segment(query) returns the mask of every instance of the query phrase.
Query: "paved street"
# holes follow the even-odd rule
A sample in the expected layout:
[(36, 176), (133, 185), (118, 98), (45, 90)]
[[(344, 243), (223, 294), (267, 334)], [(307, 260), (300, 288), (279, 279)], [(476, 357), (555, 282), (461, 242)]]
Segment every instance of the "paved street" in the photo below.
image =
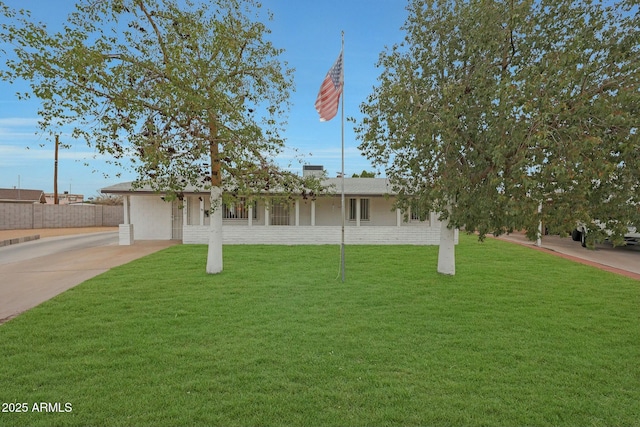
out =
[(125, 264), (131, 261), (175, 244), (175, 241), (140, 241), (131, 246), (119, 246), (117, 232), (107, 232), (47, 238), (0, 248), (0, 323), (51, 298), (80, 283), (119, 265)]

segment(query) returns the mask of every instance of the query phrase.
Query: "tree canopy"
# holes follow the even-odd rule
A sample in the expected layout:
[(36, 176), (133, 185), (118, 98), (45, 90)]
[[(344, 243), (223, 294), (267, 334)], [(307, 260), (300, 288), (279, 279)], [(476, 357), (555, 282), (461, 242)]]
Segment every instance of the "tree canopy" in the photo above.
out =
[(116, 0), (112, 1), (80, 1), (60, 32), (49, 33), (45, 25), (30, 20), (29, 12), (12, 10), (5, 6), (1, 9), (10, 22), (2, 25), (1, 40), (14, 51), (0, 75), (5, 80), (25, 79), (31, 83), (31, 93), (19, 94), (24, 97), (35, 96), (42, 101), (40, 126), (43, 130), (53, 132), (65, 125), (73, 126), (73, 136), (111, 156), (116, 164), (126, 158), (132, 160), (140, 182), (149, 182), (155, 189), (176, 195), (187, 186), (220, 185), (223, 177), (233, 194), (248, 195), (267, 188), (301, 188), (300, 182), (274, 165), (272, 159), (285, 147), (282, 135), (290, 92), (293, 88), (293, 70), (279, 58), (283, 51), (268, 41), (269, 29), (262, 21), (272, 18), (255, 0), (212, 0), (199, 2), (168, 0)]
[(352, 178), (373, 178), (377, 175), (376, 174), (375, 172), (371, 172), (364, 170), (359, 174), (355, 172), (352, 176)]
[(364, 118), (355, 125), (361, 148), (375, 165), (382, 166), (400, 197), (399, 204), (419, 203), (423, 209), (439, 212), (451, 225), (486, 236), (525, 228), (532, 239), (541, 220), (551, 232), (567, 233), (581, 220), (598, 231), (597, 220), (620, 237), (628, 223), (638, 224), (640, 219), (640, 114), (640, 16), (633, 0), (606, 6), (597, 1), (549, 0), (411, 0), (409, 6), (405, 41), (382, 52), (378, 64), (383, 70), (376, 87), (361, 108)]
[(0, 10), (9, 21), (1, 25), (0, 40), (13, 49), (0, 78), (10, 81), (22, 79), (31, 83), (31, 92), (18, 95), (24, 97), (36, 96), (42, 102), (40, 127), (52, 133), (64, 125), (73, 126), (73, 137), (83, 139), (101, 153), (110, 155), (118, 165), (125, 158), (133, 162), (138, 185), (147, 184), (167, 195), (167, 200), (181, 197), (185, 188), (210, 188), (212, 207), (207, 273), (222, 272), (222, 189), (226, 187), (225, 197), (253, 197), (276, 190), (281, 195), (314, 193), (322, 189), (318, 180), (311, 177), (301, 178), (278, 167), (273, 160), (284, 147), (283, 130), (293, 84), (293, 71), (280, 57), (283, 51), (269, 41), (269, 29), (263, 22), (272, 18), (256, 0), (81, 0), (61, 31), (49, 34), (45, 25), (31, 21), (28, 11), (15, 11), (0, 2)]

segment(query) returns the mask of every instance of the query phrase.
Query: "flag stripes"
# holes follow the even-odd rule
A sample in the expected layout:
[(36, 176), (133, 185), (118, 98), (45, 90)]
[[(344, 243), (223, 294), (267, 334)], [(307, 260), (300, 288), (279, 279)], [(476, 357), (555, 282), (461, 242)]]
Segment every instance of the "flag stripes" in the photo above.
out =
[(322, 83), (315, 103), (315, 107), (320, 116), (320, 121), (329, 121), (336, 115), (339, 107), (339, 101), (343, 88), (344, 79), (343, 72), (343, 52), (341, 51), (337, 59), (326, 75)]

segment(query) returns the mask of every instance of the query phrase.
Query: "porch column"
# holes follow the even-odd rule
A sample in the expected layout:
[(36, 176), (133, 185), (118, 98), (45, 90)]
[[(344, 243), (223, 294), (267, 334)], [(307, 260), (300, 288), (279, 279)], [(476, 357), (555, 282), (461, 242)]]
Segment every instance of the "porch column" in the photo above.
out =
[(299, 226), (300, 224), (300, 202), (297, 198), (295, 201), (295, 226)]
[(190, 225), (188, 221), (189, 221), (189, 207), (188, 198), (184, 197), (182, 201), (183, 226), (183, 230), (186, 225)]
[(311, 202), (311, 226), (315, 226), (316, 224), (316, 202), (317, 201), (313, 200)]
[(204, 204), (204, 200), (202, 196), (200, 196), (199, 199), (199, 225), (202, 226), (204, 225), (204, 221), (205, 215), (204, 210), (205, 212)]
[(124, 211), (124, 224), (129, 226), (130, 222), (130, 197), (129, 195), (125, 195), (123, 199), (124, 207), (123, 205)]
[(356, 198), (356, 226), (359, 227), (360, 227), (361, 209), (361, 198)]
[(250, 203), (247, 210), (248, 214), (248, 225), (250, 228), (253, 224), (252, 225), (253, 215), (253, 203)]
[[(542, 220), (540, 220), (538, 224), (538, 229), (537, 234), (536, 245), (537, 247), (541, 247), (542, 243), (541, 238), (542, 240), (543, 227)], [(538, 207), (538, 214), (541, 214), (542, 210), (542, 203), (541, 201)]]
[(400, 227), (402, 223), (402, 214), (400, 209), (398, 207), (396, 210), (396, 223), (397, 227)]
[(124, 224), (119, 224), (119, 245), (133, 245), (134, 241), (134, 235), (133, 224), (130, 223), (130, 195), (125, 195), (123, 199), (124, 218), (123, 219)]
[(267, 201), (265, 201), (264, 211), (265, 221), (265, 226), (269, 226), (270, 224), (269, 206), (269, 202)]

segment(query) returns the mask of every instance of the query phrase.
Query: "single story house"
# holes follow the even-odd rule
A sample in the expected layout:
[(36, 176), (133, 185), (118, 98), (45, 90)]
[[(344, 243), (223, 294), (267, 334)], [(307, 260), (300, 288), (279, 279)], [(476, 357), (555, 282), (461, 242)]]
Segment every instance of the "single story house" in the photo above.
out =
[[(320, 195), (315, 200), (299, 197), (291, 203), (280, 203), (261, 200), (248, 204), (240, 202), (230, 206), (223, 205), (223, 244), (339, 244), (341, 240), (342, 217), (341, 208), (341, 178), (327, 178), (323, 185), (333, 186), (334, 190), (331, 194)], [(394, 198), (387, 178), (345, 178), (345, 244), (390, 244), (439, 245), (440, 224), (435, 213), (410, 212), (406, 215), (398, 209), (393, 208)], [(120, 245), (132, 244), (134, 240), (179, 240), (186, 244), (208, 244), (210, 199), (207, 190), (185, 189), (183, 199), (166, 202), (161, 194), (156, 193), (150, 188), (133, 188), (130, 181), (101, 189), (102, 193), (122, 195), (124, 202), (124, 224), (120, 225)], [(312, 166), (303, 173), (312, 173), (317, 166)]]
[(28, 189), (10, 188), (0, 188), (0, 202), (5, 203), (19, 203), (32, 204), (39, 203), (43, 204), (46, 203), (45, 193), (41, 190)]
[[(71, 194), (67, 191), (65, 191), (61, 194), (58, 194), (58, 204), (61, 205), (84, 204), (84, 195), (80, 194)], [(46, 200), (47, 204), (54, 204), (55, 200), (55, 193), (45, 193)]]

